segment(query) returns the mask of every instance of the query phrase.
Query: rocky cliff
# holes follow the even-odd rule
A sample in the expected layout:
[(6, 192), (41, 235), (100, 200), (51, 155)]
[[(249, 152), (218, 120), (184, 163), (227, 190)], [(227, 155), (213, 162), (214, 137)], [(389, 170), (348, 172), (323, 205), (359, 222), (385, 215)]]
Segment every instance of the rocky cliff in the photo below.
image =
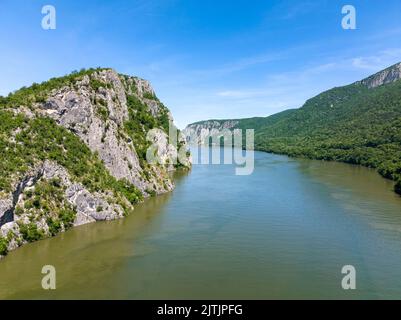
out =
[[(287, 110), (265, 118), (258, 117), (252, 118), (224, 120), (205, 120), (190, 124), (182, 131), (190, 140), (196, 144), (204, 144), (207, 137), (215, 136), (226, 128), (230, 130), (240, 128), (244, 129), (247, 128), (258, 130), (262, 127), (266, 127), (269, 125), (274, 124), (290, 114), (294, 113), (295, 110)], [(400, 62), (355, 83), (355, 85), (362, 85), (370, 89), (372, 89), (401, 80), (401, 62)]]
[(359, 82), (366, 86), (370, 89), (378, 87), (382, 85), (394, 82), (400, 79), (401, 79), (401, 63), (398, 63), (394, 65), (375, 74)]
[(225, 128), (236, 129), (254, 129), (255, 150), (270, 152), (292, 156), (323, 160), (339, 161), (374, 168), (385, 178), (395, 180), (394, 191), (401, 195), (401, 63), (397, 63), (363, 80), (341, 87), (333, 88), (307, 100), (301, 108), (288, 110), (263, 118), (252, 118), (231, 120), (203, 121), (188, 125), (185, 131), (195, 143), (203, 143), (208, 135), (216, 135), (217, 131)]
[(194, 145), (201, 145), (208, 144), (210, 138), (216, 138), (221, 137), (223, 130), (231, 130), (236, 128), (240, 121), (234, 120), (208, 120), (204, 121), (195, 123), (189, 125), (183, 130), (183, 134), (184, 134), (188, 142)]
[[(185, 148), (185, 141), (178, 136), (176, 143), (169, 143), (168, 131), (173, 119), (169, 111), (157, 98), (149, 82), (139, 78), (119, 74), (111, 69), (91, 69), (77, 72), (65, 77), (52, 79), (47, 82), (19, 90), (5, 98), (0, 96), (0, 163), (0, 257), (25, 243), (52, 236), (71, 227), (101, 220), (110, 220), (120, 218), (130, 213), (136, 204), (146, 197), (170, 191), (175, 187), (168, 173), (178, 167), (190, 168), (189, 157), (180, 163), (175, 162), (178, 148)], [(150, 146), (155, 146), (157, 156), (165, 162), (152, 164), (148, 163), (146, 156)], [(147, 136), (149, 131), (153, 132), (151, 138)]]

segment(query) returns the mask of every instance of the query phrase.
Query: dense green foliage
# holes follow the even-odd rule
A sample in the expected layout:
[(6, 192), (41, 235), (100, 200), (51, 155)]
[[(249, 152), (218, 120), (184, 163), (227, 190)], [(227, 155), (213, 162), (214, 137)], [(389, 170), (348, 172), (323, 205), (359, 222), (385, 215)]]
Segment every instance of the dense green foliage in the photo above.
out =
[(129, 114), (129, 120), (125, 124), (125, 129), (127, 133), (130, 137), (134, 143), (137, 154), (143, 166), (146, 159), (146, 152), (151, 143), (146, 139), (147, 132), (157, 126), (157, 122), (155, 118), (151, 116), (148, 111), (147, 106), (142, 103), (137, 97), (133, 95), (129, 95), (127, 98), (127, 103)]
[[(101, 88), (111, 88), (112, 84), (106, 83), (91, 76), (94, 72), (104, 70), (100, 68), (76, 71), (66, 76), (58, 78), (53, 78), (45, 82), (22, 88), (6, 97), (0, 97), (0, 149), (5, 151), (0, 154), (0, 193), (12, 191), (12, 182), (25, 174), (32, 166), (46, 159), (52, 160), (65, 167), (75, 180), (82, 183), (91, 191), (113, 191), (116, 201), (123, 206), (125, 197), (132, 205), (142, 199), (142, 193), (134, 186), (124, 180), (117, 180), (110, 175), (96, 154), (92, 154), (88, 147), (77, 137), (69, 131), (59, 126), (52, 119), (41, 117), (30, 119), (22, 115), (18, 115), (6, 110), (22, 106), (32, 107), (34, 103), (45, 101), (51, 91), (66, 86), (75, 87), (76, 83), (86, 75), (90, 77), (90, 87), (97, 92)], [(124, 128), (132, 140), (134, 144), (143, 168), (146, 168), (146, 151), (149, 146), (146, 135), (149, 130), (155, 128), (161, 128), (167, 133), (169, 129), (169, 119), (168, 110), (157, 98), (154, 94), (145, 93), (143, 98), (152, 99), (158, 103), (158, 117), (153, 117), (150, 113), (148, 108), (135, 94), (128, 96), (129, 119), (125, 124)], [(96, 106), (95, 112), (105, 123), (110, 116), (106, 101), (98, 98), (94, 102)], [(53, 228), (58, 229), (57, 222)], [(135, 86), (134, 92), (139, 92)], [(122, 77), (128, 79), (127, 75)]]
[[(169, 115), (169, 112), (167, 108), (161, 103), (159, 103), (159, 112), (157, 117), (156, 117), (158, 124), (159, 127), (164, 130), (164, 132), (168, 134), (170, 125), (173, 126), (175, 125), (171, 122)], [(178, 128), (174, 128), (178, 131), (179, 131)]]
[[(30, 106), (36, 102), (43, 102), (46, 100), (47, 96), (51, 90), (60, 88), (66, 86), (73, 86), (77, 80), (82, 79), (83, 76), (92, 74), (93, 72), (103, 70), (99, 68), (100, 69), (83, 69), (79, 72), (75, 71), (68, 75), (62, 77), (54, 78), (39, 84), (35, 83), (29, 87), (24, 87), (5, 97), (0, 97), (0, 108), (5, 107)], [(91, 80), (91, 84), (95, 87), (106, 86), (100, 82), (95, 80)]]
[[(96, 69), (82, 70), (60, 78), (54, 78), (40, 84), (34, 84), (30, 87), (25, 87), (5, 97), (0, 96), (0, 197), (9, 196), (16, 188), (16, 184), (33, 169), (47, 160), (55, 162), (67, 170), (71, 180), (82, 184), (91, 192), (102, 192), (107, 198), (107, 203), (120, 205), (126, 215), (132, 210), (134, 205), (143, 199), (143, 193), (126, 179), (117, 180), (109, 172), (97, 154), (92, 152), (86, 144), (75, 134), (39, 112), (36, 103), (44, 103), (54, 91), (66, 86), (78, 92), (82, 85), (91, 90), (91, 100), (94, 112), (105, 123), (105, 133), (112, 127), (108, 102), (101, 89), (113, 89), (114, 85), (109, 81), (103, 80), (96, 73), (105, 69)], [(55, 235), (71, 227), (76, 219), (76, 210), (66, 198), (66, 188), (59, 179), (50, 180), (40, 179), (33, 186), (24, 190), (13, 213), (19, 228), (21, 236), (10, 231), (6, 238), (0, 236), (0, 255), (5, 255), (10, 241), (17, 241), (18, 245), (24, 242), (31, 242)], [(131, 77), (119, 75), (124, 85), (130, 84), (126, 91), (134, 93), (127, 97), (129, 116), (123, 127), (118, 124), (118, 137), (132, 141), (138, 154), (143, 170), (140, 174), (149, 181), (153, 181), (153, 187), (157, 188), (154, 178), (160, 183), (167, 189), (164, 179), (168, 176), (164, 171), (153, 168), (146, 162), (146, 151), (151, 143), (145, 138), (150, 129), (159, 128), (168, 133), (170, 122), (169, 111), (158, 99), (155, 95), (149, 92), (140, 97), (136, 82), (132, 85)], [(122, 107), (118, 95), (112, 94), (112, 99), (117, 107)], [(146, 192), (152, 196), (156, 196), (156, 191), (150, 188)], [(88, 76), (89, 81), (78, 83), (84, 76)], [(153, 116), (149, 108), (155, 108), (157, 116)], [(142, 98), (153, 100), (148, 102), (151, 106), (144, 103)], [(100, 212), (104, 209), (99, 205), (96, 212)], [(103, 143), (106, 136), (103, 132)], [(32, 109), (20, 108), (22, 106)]]
[(385, 177), (397, 181), (401, 180), (401, 81), (372, 89), (368, 89), (360, 84), (356, 84), (328, 91), (310, 100), (298, 111), (257, 133), (255, 140), (257, 149), (287, 154), (293, 156), (302, 156), (316, 159), (340, 161), (354, 164), (358, 164), (378, 169), (379, 173)]
[(43, 239), (45, 236), (43, 230), (38, 229), (37, 225), (32, 222), (28, 224), (19, 223), (19, 228), (23, 238), (25, 240), (28, 242), (32, 242)]
[(159, 101), (155, 94), (153, 94), (149, 92), (144, 92), (143, 94), (143, 98), (149, 99), (152, 100)]
[(157, 117), (153, 117), (149, 111), (147, 106), (143, 103), (134, 95), (129, 95), (127, 98), (127, 103), (129, 114), (129, 120), (125, 122), (125, 130), (134, 143), (138, 156), (141, 162), (141, 167), (145, 166), (146, 154), (147, 150), (150, 146), (150, 142), (146, 138), (147, 133), (152, 129), (157, 128), (161, 129), (168, 134), (170, 122), (168, 115), (168, 109), (163, 104), (159, 103), (157, 108), (159, 108)]
[[(25, 190), (24, 195), (24, 210), (15, 210), (15, 215), (24, 214), (30, 217), (31, 222), (37, 221), (43, 217), (45, 218), (51, 235), (55, 235), (63, 229), (67, 229), (72, 226), (76, 216), (76, 211), (65, 199), (65, 187), (63, 187), (58, 179), (53, 179), (49, 181), (44, 180), (40, 181), (35, 185), (34, 190)], [(25, 232), (21, 232), (27, 242), (37, 240), (31, 235), (35, 235), (40, 238), (40, 232), (35, 229), (35, 227), (23, 226), (22, 227)]]
[(7, 250), (8, 243), (7, 239), (4, 238), (0, 236), (0, 255), (4, 256), (5, 255), (8, 253), (8, 248)]
[(314, 159), (340, 161), (375, 168), (385, 177), (396, 181), (395, 191), (401, 194), (401, 80), (393, 83), (370, 89), (360, 83), (332, 89), (322, 93), (306, 102), (302, 108), (295, 110), (290, 110), (265, 118), (241, 119), (236, 127), (243, 129), (255, 129), (255, 149), (269, 152), (285, 154), (296, 157), (306, 157)]
[[(47, 159), (52, 160), (65, 167), (74, 179), (84, 185), (91, 191), (100, 191), (113, 190), (116, 200), (121, 204), (123, 196), (133, 204), (142, 199), (142, 193), (132, 185), (123, 180), (117, 180), (109, 174), (101, 160), (76, 136), (66, 129), (56, 124), (52, 119), (39, 117), (31, 119), (5, 111), (0, 111), (0, 147), (1, 151), (0, 158), (0, 191), (11, 192), (11, 182), (17, 177), (21, 176), (37, 163)], [(9, 137), (14, 136), (14, 141)]]
[[(108, 88), (108, 89), (112, 88), (112, 85), (110, 83), (106, 83), (97, 79), (91, 78), (90, 80), (90, 84), (91, 88), (98, 92), (99, 88)], [(93, 73), (93, 70), (92, 71)]]

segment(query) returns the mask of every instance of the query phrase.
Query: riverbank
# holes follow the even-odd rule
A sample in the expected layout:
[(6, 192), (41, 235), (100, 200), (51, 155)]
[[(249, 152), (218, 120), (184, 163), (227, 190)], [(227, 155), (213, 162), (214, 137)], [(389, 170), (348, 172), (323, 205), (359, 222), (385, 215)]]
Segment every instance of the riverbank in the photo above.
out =
[(385, 170), (380, 170), (376, 167), (363, 164), (353, 160), (351, 161), (341, 161), (328, 158), (315, 157), (311, 157), (297, 153), (285, 152), (274, 149), (268, 149), (255, 147), (254, 150), (257, 151), (287, 156), (291, 157), (295, 159), (304, 159), (324, 161), (328, 161), (332, 162), (343, 163), (351, 165), (355, 165), (375, 170), (380, 176), (387, 180), (393, 181), (394, 183), (393, 189), (395, 193), (401, 196), (401, 180), (397, 179), (396, 181), (391, 175), (388, 175)]
[[(235, 165), (194, 165), (191, 173), (175, 176), (176, 189), (171, 193), (152, 198), (136, 206), (135, 213), (121, 220), (92, 224), (75, 228), (56, 237), (27, 245), (13, 252), (0, 263), (0, 298), (89, 299), (202, 299), (338, 298), (343, 299), (366, 298), (398, 298), (401, 293), (401, 258), (398, 253), (401, 245), (401, 223), (399, 217), (401, 210), (401, 199), (391, 191), (392, 183), (382, 178), (372, 169), (340, 163), (291, 158), (255, 151), (255, 172), (249, 176), (235, 176)], [(44, 291), (40, 286), (42, 265), (55, 265), (57, 272), (57, 291)], [(341, 289), (341, 266), (353, 264), (357, 271), (357, 290), (352, 292)]]

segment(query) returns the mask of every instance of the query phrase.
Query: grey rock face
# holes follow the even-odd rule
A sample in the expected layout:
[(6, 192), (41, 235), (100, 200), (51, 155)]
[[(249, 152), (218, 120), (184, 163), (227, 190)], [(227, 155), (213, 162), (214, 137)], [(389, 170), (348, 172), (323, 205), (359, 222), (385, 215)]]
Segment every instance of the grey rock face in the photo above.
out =
[(212, 120), (202, 122), (188, 125), (183, 131), (183, 133), (186, 138), (187, 142), (193, 145), (199, 145), (208, 144), (209, 138), (218, 138), (222, 136), (228, 130), (235, 129), (239, 122), (235, 120), (220, 121)]
[[(0, 204), (4, 204), (0, 208), (0, 212), (14, 212), (16, 206), (23, 207), (25, 201), (21, 194), (28, 188), (32, 189), (38, 181), (42, 179), (49, 180), (57, 178), (65, 189), (64, 197), (76, 210), (76, 217), (74, 222), (74, 226), (85, 224), (97, 221), (112, 220), (122, 218), (124, 215), (123, 209), (117, 204), (111, 204), (106, 200), (109, 195), (98, 193), (91, 193), (84, 187), (80, 184), (72, 182), (68, 174), (64, 168), (50, 161), (45, 161), (44, 163), (33, 168), (18, 185), (16, 190), (10, 197), (10, 199), (3, 200)], [(5, 223), (0, 226), (0, 236), (9, 238), (8, 251), (13, 250), (25, 243), (21, 234), (18, 222), (30, 223), (32, 219), (29, 215), (24, 213), (17, 215), (11, 214)], [(48, 217), (44, 217), (34, 222), (38, 229), (42, 231), (49, 236), (49, 228), (46, 219)]]
[[(139, 78), (120, 75), (111, 69), (103, 69), (84, 76), (73, 84), (51, 91), (45, 102), (35, 103), (31, 109), (22, 106), (9, 111), (23, 114), (29, 118), (40, 116), (49, 117), (79, 137), (89, 148), (92, 152), (97, 153), (111, 175), (118, 179), (124, 179), (139, 189), (145, 197), (153, 193), (160, 194), (173, 190), (174, 185), (168, 173), (176, 167), (166, 160), (177, 156), (177, 149), (169, 143), (167, 134), (159, 129), (151, 142), (157, 149), (157, 156), (164, 160), (164, 164), (141, 164), (135, 146), (135, 142), (124, 132), (124, 126), (130, 115), (127, 103), (127, 95), (134, 95), (146, 106), (150, 115), (158, 118), (163, 110), (166, 115), (166, 110), (157, 99), (149, 82)], [(17, 179), (11, 187), (13, 191), (9, 194), (0, 194), (0, 237), (7, 239), (9, 252), (26, 243), (19, 228), (21, 224), (30, 224), (33, 218), (24, 212), (15, 213), (16, 208), (25, 208), (24, 191), (35, 188), (38, 182), (57, 178), (64, 189), (64, 198), (76, 211), (74, 226), (99, 221), (118, 219), (124, 216), (124, 209), (113, 200), (113, 194), (88, 191), (83, 185), (73, 181), (65, 168), (51, 161), (45, 161), (36, 165), (22, 178)], [(51, 236), (46, 216), (37, 216), (33, 222), (45, 236)], [(133, 209), (127, 200), (126, 207)], [(171, 114), (167, 113), (168, 118), (172, 121)], [(189, 156), (186, 165), (190, 167)]]
[(12, 220), (13, 202), (12, 197), (11, 195), (8, 199), (4, 199), (0, 200), (0, 226), (8, 222), (12, 221)]
[(386, 84), (391, 83), (400, 79), (401, 79), (401, 63), (399, 63), (395, 65), (373, 75), (361, 81), (362, 84), (366, 86), (370, 89), (373, 88)]
[(42, 174), (42, 168), (34, 168), (20, 181), (18, 181), (13, 184), (13, 192), (0, 200), (0, 228), (4, 224), (14, 221), (14, 210), (16, 206), (20, 196), (26, 187), (29, 187), (36, 183)]
[[(159, 104), (154, 100), (143, 98), (144, 93), (155, 95), (148, 81), (132, 77), (124, 78), (112, 70), (104, 70), (94, 73), (91, 77), (104, 83), (105, 87), (101, 87), (96, 90), (91, 87), (89, 76), (85, 76), (81, 81), (76, 84), (74, 89), (67, 87), (62, 88), (53, 92), (45, 103), (36, 105), (42, 114), (53, 118), (61, 125), (72, 131), (82, 139), (93, 152), (97, 152), (107, 168), (116, 179), (126, 179), (142, 191), (153, 190), (158, 193), (170, 191), (173, 187), (172, 181), (167, 178), (164, 183), (160, 183), (160, 169), (156, 168), (150, 171), (150, 179), (143, 179), (143, 169), (140, 165), (133, 141), (125, 135), (122, 129), (124, 122), (128, 119), (127, 94), (136, 94), (139, 99), (148, 106), (149, 113), (155, 117), (159, 114)], [(160, 144), (160, 149), (169, 152), (168, 141), (160, 139), (160, 143), (168, 143), (164, 146)], [(102, 110), (108, 115), (107, 119), (103, 118), (99, 110)]]
[(74, 223), (75, 226), (91, 222), (102, 220), (113, 220), (123, 217), (123, 211), (120, 206), (110, 204), (105, 200), (108, 195), (97, 193), (91, 193), (85, 188), (81, 184), (73, 183), (70, 179), (68, 174), (64, 168), (56, 164), (46, 160), (43, 166), (43, 179), (50, 180), (56, 178), (61, 180), (62, 185), (66, 187), (65, 195), (67, 200), (77, 209), (77, 217)]

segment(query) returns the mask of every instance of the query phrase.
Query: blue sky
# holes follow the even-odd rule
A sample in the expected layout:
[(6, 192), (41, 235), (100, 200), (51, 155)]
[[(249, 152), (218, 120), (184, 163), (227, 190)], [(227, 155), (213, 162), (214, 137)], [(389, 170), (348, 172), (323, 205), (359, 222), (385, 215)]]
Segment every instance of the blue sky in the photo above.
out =
[[(269, 115), (285, 109), (299, 107), (309, 98), (324, 90), (353, 82), (401, 60), (401, 0), (352, 0), (346, 1), (326, 0), (260, 1), (158, 0), (124, 0), (102, 1), (50, 0), (46, 1), (0, 0), (0, 94), (5, 95), (21, 86), (43, 81), (54, 76), (60, 76), (83, 67), (111, 67), (120, 72), (138, 76), (150, 80), (160, 99), (171, 109), (179, 127), (195, 121), (213, 118), (234, 118)], [(55, 5), (57, 12), (57, 29), (44, 31), (41, 27), (41, 7), (48, 4)], [(342, 30), (342, 5), (354, 4), (357, 15), (357, 30)]]

